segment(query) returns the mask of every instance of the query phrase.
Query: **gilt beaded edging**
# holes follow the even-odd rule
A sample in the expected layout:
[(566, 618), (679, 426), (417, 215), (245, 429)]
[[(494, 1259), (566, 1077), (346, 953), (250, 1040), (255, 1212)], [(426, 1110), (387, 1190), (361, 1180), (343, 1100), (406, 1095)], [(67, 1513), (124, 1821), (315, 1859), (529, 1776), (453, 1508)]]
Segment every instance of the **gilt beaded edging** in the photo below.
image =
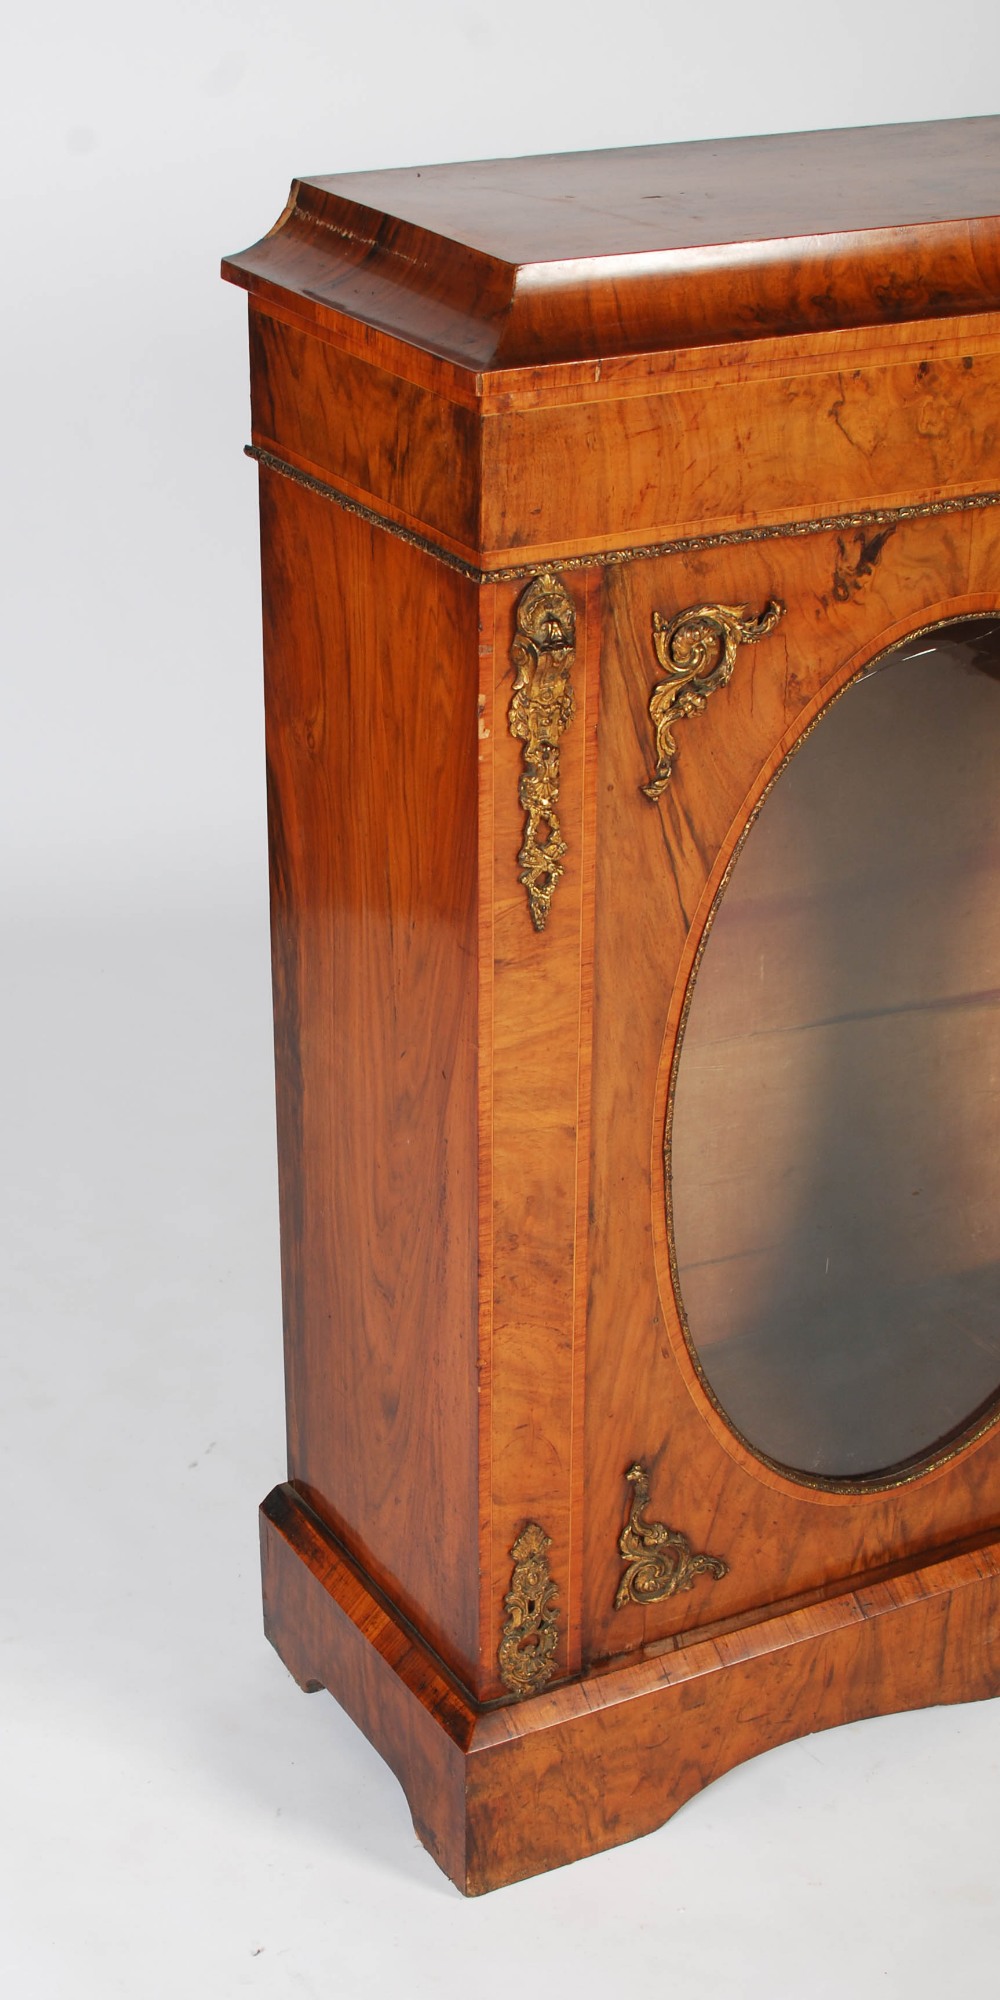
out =
[(696, 553), (714, 548), (805, 536), (865, 526), (893, 525), (913, 519), (943, 516), (1000, 505), (1000, 490), (887, 508), (869, 508), (776, 525), (761, 525), (566, 558), (553, 555), (517, 565), (485, 570), (450, 552), (417, 531), (402, 526), (323, 481), (300, 470), (261, 446), (245, 445), (245, 455), (348, 512), (415, 547), (477, 584), (528, 580), (548, 570), (563, 572), (620, 565), (677, 554)]

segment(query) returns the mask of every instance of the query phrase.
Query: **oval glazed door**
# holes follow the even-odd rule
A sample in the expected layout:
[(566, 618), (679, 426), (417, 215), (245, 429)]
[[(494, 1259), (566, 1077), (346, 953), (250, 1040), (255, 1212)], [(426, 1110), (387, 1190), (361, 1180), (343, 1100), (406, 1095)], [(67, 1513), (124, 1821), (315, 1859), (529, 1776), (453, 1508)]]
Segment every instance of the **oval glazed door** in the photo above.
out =
[[(859, 1580), (990, 1531), (1000, 1510), (1000, 617), (986, 588), (1000, 561), (1000, 532), (983, 551), (983, 595), (938, 596), (922, 619), (914, 610), (913, 549), (945, 550), (922, 523), (883, 562), (878, 599), (841, 607), (818, 589), (828, 557), (820, 543), (795, 551), (796, 592), (762, 552), (715, 580), (718, 599), (760, 610), (781, 590), (788, 616), (677, 723), (673, 764), (651, 745), (649, 644), (640, 706), (635, 663), (662, 607), (705, 597), (705, 568), (612, 578), (602, 664), (596, 860), (595, 1017), (586, 1425), (585, 1651), (596, 1659), (857, 1584)], [(668, 1557), (656, 1576), (636, 1566), (650, 1526)], [(629, 796), (642, 755), (647, 801)], [(651, 1203), (628, 1197), (645, 1177)]]
[(1000, 1386), (1000, 626), (948, 626), (887, 654), (844, 689), (780, 770), (745, 834), (706, 930), (677, 1054), (669, 1114), (667, 1204), (676, 1288), (693, 1357), (714, 1404), (752, 1450), (799, 1479), (888, 1483), (951, 1450), (995, 1415)]

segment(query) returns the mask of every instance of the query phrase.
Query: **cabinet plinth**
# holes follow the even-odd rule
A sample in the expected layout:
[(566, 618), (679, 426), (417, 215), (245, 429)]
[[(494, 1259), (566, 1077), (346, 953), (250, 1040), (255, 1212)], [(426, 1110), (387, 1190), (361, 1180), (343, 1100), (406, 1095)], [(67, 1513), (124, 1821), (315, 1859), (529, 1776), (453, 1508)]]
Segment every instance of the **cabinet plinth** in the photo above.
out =
[[(250, 293), (253, 441), (259, 479), (289, 1479), (261, 1509), (266, 1630), (297, 1680), (334, 1692), (401, 1778), (421, 1838), (460, 1887), (473, 1894), (649, 1831), (715, 1775), (772, 1744), (859, 1716), (1000, 1692), (1000, 1381), (979, 1335), (1000, 1295), (981, 1160), (1000, 1155), (1000, 1104), (974, 1081), (1000, 1040), (988, 815), (951, 818), (941, 841), (906, 838), (933, 788), (918, 773), (988, 742), (1000, 645), (1000, 118), (301, 181), (272, 234), (223, 268)], [(904, 1459), (879, 1462), (875, 1408), (890, 1331), (926, 1391)], [(887, 1221), (862, 1231), (833, 1169), (838, 1111), (860, 1156), (882, 1147)], [(864, 791), (862, 685), (888, 662), (899, 700), (869, 703), (894, 773), (883, 828)], [(854, 816), (874, 812), (871, 837), (840, 839), (834, 718), (851, 713)], [(936, 1179), (918, 1111), (930, 1073), (958, 1104)], [(808, 1394), (827, 1368), (846, 1415), (829, 1443), (811, 1435)], [(840, 912), (871, 901), (874, 947), (837, 960)], [(948, 657), (951, 731), (935, 725), (934, 647)], [(977, 1357), (961, 1377), (935, 1357), (954, 1333)], [(863, 1299), (867, 1346), (837, 1328)], [(696, 219), (712, 195), (712, 245)], [(701, 1154), (698, 1103), (713, 1107)]]

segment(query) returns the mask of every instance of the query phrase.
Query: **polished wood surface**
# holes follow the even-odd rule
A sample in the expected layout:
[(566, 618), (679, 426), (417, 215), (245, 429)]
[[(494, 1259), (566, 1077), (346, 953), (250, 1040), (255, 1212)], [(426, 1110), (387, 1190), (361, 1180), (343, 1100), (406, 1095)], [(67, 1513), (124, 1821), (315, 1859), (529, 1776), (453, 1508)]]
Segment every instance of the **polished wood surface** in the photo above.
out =
[(994, 325), (987, 352), (912, 350), (909, 327), (898, 359), (884, 350), (863, 355), (853, 337), (827, 338), (809, 373), (754, 372), (752, 352), (735, 366), (676, 376), (654, 396), (639, 394), (496, 414), (484, 420), (484, 540), (494, 563), (513, 563), (561, 544), (563, 557), (603, 553), (624, 543), (639, 547), (772, 525), (795, 524), (852, 510), (903, 507), (917, 494), (926, 500), (995, 491), (1000, 483), (995, 440), (1000, 432), (1000, 354)]
[(402, 1784), (418, 1836), (464, 1894), (480, 1894), (654, 1830), (714, 1778), (765, 1749), (804, 1734), (891, 1710), (990, 1697), (1000, 1684), (1000, 1539), (983, 1535), (918, 1567), (898, 1565), (846, 1581), (837, 1593), (779, 1606), (760, 1616), (547, 1692), (529, 1701), (485, 1710), (469, 1703), (416, 1638), (367, 1587), (361, 1574), (287, 1488), (277, 1488), (260, 1510), (266, 1628), (303, 1688), (327, 1687), (378, 1748)]
[[(743, 311), (773, 279), (785, 319), (764, 308), (734, 336), (703, 257), (680, 347), (678, 282), (661, 257), (693, 254), (657, 222), (661, 252), (614, 244), (647, 223), (602, 181), (598, 166), (535, 165), (437, 181), (389, 220), (375, 201), (351, 240), (325, 224), (361, 198), (315, 182), (266, 244), (226, 268), (251, 291), (254, 440), (261, 472), (276, 1028), (290, 1486), (264, 1509), (265, 1589), (269, 1634), (299, 1680), (332, 1688), (399, 1772), (423, 1838), (463, 1888), (482, 1889), (649, 1829), (719, 1770), (775, 1741), (855, 1715), (998, 1691), (994, 1540), (1000, 1526), (1000, 1430), (994, 1412), (947, 1460), (916, 1463), (901, 1481), (810, 1486), (751, 1452), (711, 1401), (687, 1343), (671, 1270), (663, 1152), (677, 1035), (706, 923), (747, 821), (788, 753), (850, 679), (897, 642), (940, 621), (1000, 611), (1000, 315), (992, 306), (1000, 188), (991, 193), (997, 120), (932, 130), (803, 140), (803, 184), (780, 195), (782, 227), (854, 230), (822, 329), (806, 331), (791, 309), (805, 282), (801, 236), (717, 262)], [(557, 740), (564, 863), (545, 929), (534, 929), (519, 875), (525, 746), (508, 729), (517, 606), (545, 563), (573, 603), (575, 716)], [(642, 793), (653, 769), (654, 622), (700, 605), (745, 606), (756, 618), (772, 600), (785, 608), (767, 639), (740, 647), (731, 682), (678, 724), (675, 771), (656, 803)], [(558, 1609), (552, 1684), (515, 1703), (499, 1659), (518, 1537), (530, 1521), (542, 1530)], [(562, 239), (566, 297), (524, 281), (522, 318), (496, 286), (501, 206), (529, 249), (564, 171), (577, 189)], [(669, 1524), (701, 1564), (673, 1597), (623, 1596), (622, 1538), (641, 1467), (649, 1477), (645, 1523)], [(584, 258), (582, 228), (642, 266), (634, 293)], [(776, 188), (748, 168), (730, 213), (755, 231)], [(638, 200), (647, 170), (686, 182), (686, 160), (621, 167)], [(837, 157), (843, 184), (806, 201), (810, 175)], [(621, 302), (650, 353), (617, 351)], [(908, 276), (871, 307), (874, 270)], [(876, 187), (847, 161), (852, 150), (886, 168)], [(740, 141), (756, 159), (785, 160), (788, 145)], [(975, 300), (956, 279), (966, 251), (978, 262)], [(526, 365), (530, 325), (546, 328), (538, 365)], [(568, 359), (558, 316), (591, 355)], [(453, 207), (480, 200), (478, 236)]]
[(1000, 296), (1000, 120), (995, 117), (459, 164), (296, 181), (281, 222), (259, 244), (227, 261), (226, 274), (255, 291), (263, 283), (357, 318), (468, 368), (511, 368), (766, 335), (936, 317), (994, 306)]
[(546, 398), (547, 374), (525, 372), (515, 389), (488, 391), (473, 405), (397, 372), (395, 357), (382, 351), (378, 364), (256, 307), (251, 311), (253, 445), (487, 573), (512, 565), (580, 557), (836, 516), (848, 508), (899, 509), (919, 494), (926, 501), (992, 493), (1000, 486), (995, 440), (1000, 430), (1000, 338), (997, 320), (977, 319), (818, 337), (807, 353), (795, 342), (706, 350), (665, 371), (646, 367), (557, 383)]
[(818, 235), (833, 235), (992, 216), (1000, 210), (1000, 117), (749, 136), (448, 164), (317, 177), (308, 184), (512, 264), (534, 264)]
[[(261, 474), (265, 671), (281, 1209), (290, 1475), (334, 1527), (345, 1528), (368, 1571), (421, 1619), (431, 1641), (476, 1682), (476, 1338), (476, 591), (464, 579), (265, 470)], [(414, 690), (414, 646), (416, 633), (431, 656), (451, 665)]]
[[(902, 523), (866, 563), (864, 532), (765, 543), (661, 563), (625, 565), (608, 574), (601, 675), (601, 768), (597, 822), (591, 1308), (588, 1328), (587, 1627), (594, 1651), (610, 1650), (720, 1615), (749, 1587), (760, 1604), (985, 1526), (1000, 1514), (1000, 1436), (995, 1432), (945, 1475), (931, 1473), (884, 1493), (841, 1497), (784, 1480), (741, 1446), (700, 1387), (684, 1338), (669, 1268), (662, 1150), (669, 1080), (688, 978), (718, 886), (753, 807), (798, 736), (866, 661), (918, 625), (1000, 606), (1000, 517), (991, 511)], [(743, 653), (729, 688), (676, 730), (680, 750), (670, 787), (657, 806), (633, 795), (634, 773), (651, 765), (652, 736), (645, 700), (658, 672), (650, 639), (652, 612), (707, 600), (763, 606), (774, 595), (787, 602), (787, 614), (768, 641)], [(657, 1607), (614, 1609), (624, 1470), (637, 1456), (650, 1459), (660, 1518), (679, 1522), (694, 1541), (731, 1561), (725, 1580)], [(651, 1191), (645, 1202), (618, 1202), (615, 1189), (641, 1185)], [(731, 1563), (740, 1545), (753, 1552), (747, 1564)]]
[(333, 484), (342, 494), (368, 502), (391, 519), (429, 535), (445, 547), (471, 557), (478, 535), (480, 426), (473, 409), (443, 398), (315, 339), (301, 329), (253, 310), (250, 315), (251, 343), (252, 425), (254, 442)]
[[(577, 1672), (581, 1659), (583, 1492), (583, 1424), (587, 1329), (587, 1210), (589, 1175), (589, 1107), (594, 905), (592, 824), (596, 811), (600, 584), (595, 576), (571, 588), (576, 611), (575, 718), (562, 743), (560, 813), (570, 854), (544, 933), (533, 931), (511, 856), (517, 854), (524, 816), (519, 800), (520, 745), (509, 734), (510, 638), (520, 586), (484, 588), (482, 660), (488, 675), (489, 761), (482, 760), (481, 848), (491, 867), (483, 892), (484, 927), (481, 1118), (491, 1196), (484, 1243), (490, 1275), (490, 1367), (484, 1374), (484, 1500), (488, 1499), (487, 1606), (501, 1602), (510, 1580), (512, 1543), (526, 1517), (541, 1519), (553, 1540), (552, 1561), (562, 1596), (560, 1668)], [(484, 1667), (487, 1693), (501, 1695), (489, 1616)]]

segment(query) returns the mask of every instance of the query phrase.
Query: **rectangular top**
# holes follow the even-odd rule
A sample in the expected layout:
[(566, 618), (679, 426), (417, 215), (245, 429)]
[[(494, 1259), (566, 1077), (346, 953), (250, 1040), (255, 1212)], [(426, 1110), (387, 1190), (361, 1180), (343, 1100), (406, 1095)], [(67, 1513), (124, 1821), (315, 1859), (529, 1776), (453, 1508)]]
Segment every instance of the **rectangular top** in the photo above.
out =
[(409, 168), (320, 177), (311, 184), (336, 196), (406, 221), (428, 232), (516, 265), (863, 231), (1000, 214), (1000, 116), (973, 119), (680, 143)]
[(677, 144), (310, 178), (297, 183), (277, 230), (223, 268), (236, 282), (299, 294), (473, 369), (519, 367), (655, 349), (992, 310), (1000, 306), (1000, 116), (950, 121)]

